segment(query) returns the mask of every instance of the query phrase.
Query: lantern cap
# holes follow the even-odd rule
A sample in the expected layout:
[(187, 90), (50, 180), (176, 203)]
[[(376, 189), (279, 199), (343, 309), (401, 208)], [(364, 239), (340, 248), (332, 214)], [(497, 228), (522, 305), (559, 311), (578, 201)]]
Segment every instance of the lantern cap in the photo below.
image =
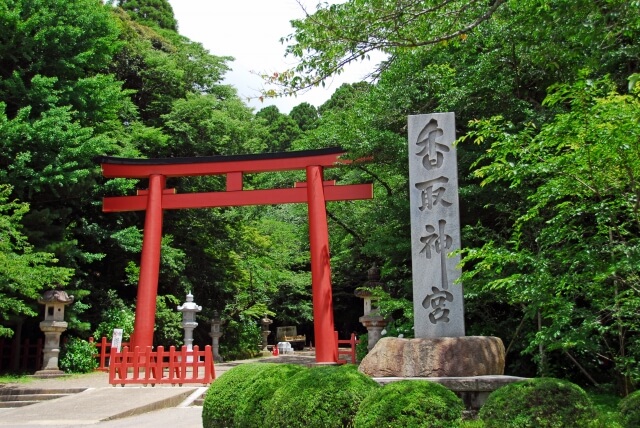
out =
[(69, 295), (63, 290), (46, 290), (38, 300), (38, 303), (43, 304), (57, 303), (61, 303), (65, 305), (71, 304), (75, 300), (73, 295)]

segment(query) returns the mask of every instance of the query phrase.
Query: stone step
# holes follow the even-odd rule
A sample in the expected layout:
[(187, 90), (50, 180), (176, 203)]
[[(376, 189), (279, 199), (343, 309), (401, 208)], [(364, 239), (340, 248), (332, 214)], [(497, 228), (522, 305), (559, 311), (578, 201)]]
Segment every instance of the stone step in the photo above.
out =
[(19, 395), (38, 394), (73, 394), (85, 391), (88, 388), (52, 388), (48, 389), (40, 388), (14, 388), (16, 387), (4, 388), (0, 387), (0, 399), (1, 401), (3, 396)]
[(15, 408), (22, 407), (41, 402), (55, 399), (78, 393), (87, 389), (85, 388), (65, 388), (51, 389), (29, 388), (0, 388), (0, 408)]
[(23, 407), (34, 404), (38, 403), (40, 401), (0, 401), (0, 408), (16, 408)]
[(0, 402), (25, 401), (44, 401), (53, 399), (60, 398), (70, 395), (71, 394), (42, 393), (40, 394), (28, 394), (6, 395), (0, 396)]

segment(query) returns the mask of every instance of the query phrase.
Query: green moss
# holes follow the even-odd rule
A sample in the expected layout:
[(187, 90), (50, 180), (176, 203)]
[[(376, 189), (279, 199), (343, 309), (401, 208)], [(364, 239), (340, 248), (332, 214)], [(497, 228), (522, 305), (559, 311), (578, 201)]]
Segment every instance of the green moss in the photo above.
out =
[(434, 382), (405, 380), (388, 384), (368, 396), (362, 403), (356, 416), (353, 427), (357, 428), (405, 427), (410, 428), (452, 428), (460, 426), (461, 418), (461, 413), (464, 409), (464, 404), (455, 394), (443, 386)]
[(637, 391), (625, 397), (619, 404), (619, 409), (623, 427), (628, 428), (635, 428), (640, 427), (640, 391)]
[(267, 427), (308, 428), (339, 428), (352, 426), (354, 417), (361, 402), (373, 391), (379, 388), (378, 384), (368, 377), (358, 372), (356, 367), (352, 365), (342, 366), (323, 366), (313, 367), (302, 371), (294, 376), (283, 386), (277, 389), (268, 405), (267, 414), (263, 426)]
[(524, 428), (528, 427), (545, 428), (579, 428), (587, 426), (595, 417), (595, 412), (592, 404), (585, 392), (578, 386), (570, 382), (552, 378), (539, 378), (514, 383), (503, 387), (493, 392), (479, 412), (479, 417), (484, 421), (486, 428)]

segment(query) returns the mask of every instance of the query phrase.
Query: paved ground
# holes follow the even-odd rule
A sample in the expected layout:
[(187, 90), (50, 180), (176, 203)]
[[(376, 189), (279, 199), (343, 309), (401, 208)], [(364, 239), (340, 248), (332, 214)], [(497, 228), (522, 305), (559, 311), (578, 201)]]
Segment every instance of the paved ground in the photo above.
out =
[[(205, 385), (174, 387), (167, 385), (151, 387), (133, 386), (115, 387), (108, 384), (108, 373), (96, 372), (91, 374), (52, 379), (42, 379), (22, 384), (4, 384), (1, 388), (34, 388), (45, 389), (88, 388), (83, 392), (19, 408), (0, 409), (0, 427), (31, 428), (46, 426), (60, 428), (87, 425), (96, 425), (102, 428), (147, 427), (179, 427), (184, 428), (201, 427), (201, 407), (191, 405), (206, 389)], [(216, 364), (216, 378), (237, 365), (249, 362), (266, 362), (291, 363), (307, 365), (315, 362), (314, 352), (302, 351), (295, 354)]]

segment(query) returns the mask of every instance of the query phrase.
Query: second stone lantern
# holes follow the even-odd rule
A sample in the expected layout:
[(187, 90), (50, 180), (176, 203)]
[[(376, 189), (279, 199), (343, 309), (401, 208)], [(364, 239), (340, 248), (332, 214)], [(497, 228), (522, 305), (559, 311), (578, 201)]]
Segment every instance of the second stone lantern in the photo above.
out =
[(187, 293), (186, 302), (176, 309), (183, 314), (182, 326), (184, 330), (184, 345), (190, 353), (193, 349), (193, 330), (199, 325), (196, 321), (196, 313), (201, 311), (202, 307), (197, 305), (194, 301), (194, 297), (191, 293)]
[(358, 319), (367, 329), (368, 337), (368, 350), (370, 351), (380, 339), (382, 335), (382, 331), (387, 324), (386, 320), (380, 313), (379, 308), (373, 307), (373, 299), (371, 290), (382, 286), (380, 279), (380, 271), (378, 267), (374, 265), (367, 272), (367, 281), (364, 287), (356, 289), (354, 294), (364, 300), (364, 315)]

